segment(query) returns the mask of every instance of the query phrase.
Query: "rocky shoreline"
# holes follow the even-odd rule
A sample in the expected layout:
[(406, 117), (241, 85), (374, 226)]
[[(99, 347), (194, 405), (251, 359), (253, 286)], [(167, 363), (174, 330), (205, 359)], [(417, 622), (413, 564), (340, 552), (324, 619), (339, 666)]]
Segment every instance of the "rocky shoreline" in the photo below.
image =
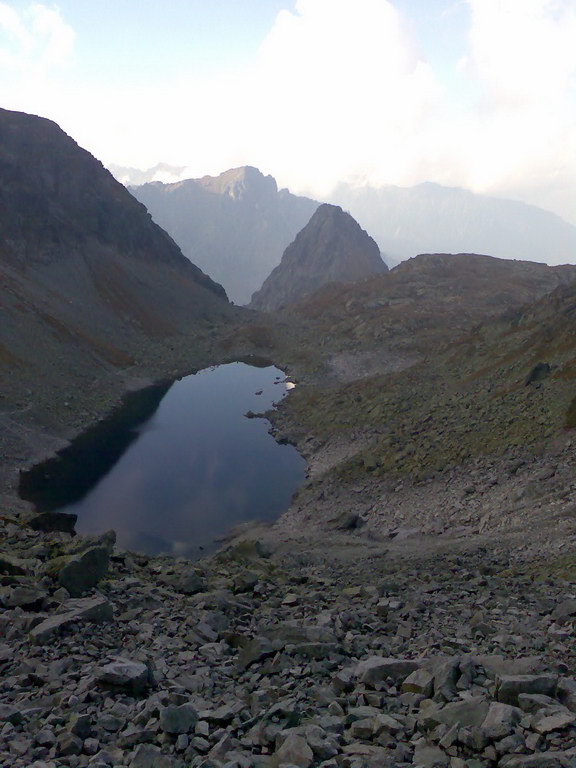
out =
[[(290, 510), (274, 525), (242, 533), (219, 552), (199, 563), (118, 550), (113, 532), (97, 537), (75, 536), (67, 517), (33, 515), (7, 503), (0, 525), (0, 763), (5, 768), (115, 768), (278, 768), (282, 765), (331, 768), (435, 768), (574, 768), (576, 762), (576, 594), (573, 450), (569, 433), (544, 449), (483, 458), (417, 481), (368, 475), (348, 482), (329, 470), (331, 452), (354, 451), (363, 443), (331, 446), (317, 443), (313, 435), (295, 442), (310, 463), (311, 481), (298, 493)], [(277, 419), (276, 438), (292, 437), (290, 411)], [(287, 361), (280, 366), (298, 376), (298, 365)]]

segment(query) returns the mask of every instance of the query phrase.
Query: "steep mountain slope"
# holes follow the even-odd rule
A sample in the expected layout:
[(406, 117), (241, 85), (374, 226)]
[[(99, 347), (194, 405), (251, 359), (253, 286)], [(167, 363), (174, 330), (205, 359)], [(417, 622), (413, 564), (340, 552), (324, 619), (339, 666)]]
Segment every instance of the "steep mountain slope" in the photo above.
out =
[(330, 196), (329, 201), (344, 207), (371, 233), (391, 263), (425, 252), (464, 252), (487, 253), (495, 257), (528, 260), (558, 264), (576, 262), (576, 228), (556, 215), (537, 207), (510, 200), (481, 195), (462, 189), (445, 187), (431, 182), (411, 187), (384, 186), (380, 188), (362, 187), (356, 189), (342, 184)]
[(422, 254), (402, 263), (386, 274), (348, 286), (331, 285), (290, 308), (293, 322), (312, 329), (318, 344), (335, 353), (350, 350), (356, 354), (361, 350), (373, 353), (385, 362), (392, 350), (419, 355), (467, 331), (475, 324), (508, 311), (513, 311), (562, 285), (576, 281), (576, 266), (568, 265), (553, 267), (532, 262), (497, 259), (490, 256), (470, 254)]
[(377, 244), (357, 223), (350, 215), (337, 206), (323, 204), (316, 211), (310, 220), (284, 252), (281, 262), (272, 272), (252, 298), (251, 307), (258, 310), (272, 311), (298, 301), (315, 292), (324, 285), (331, 283), (348, 283), (385, 272), (389, 269), (382, 260)]
[(154, 224), (143, 206), (92, 157), (51, 121), (25, 114), (0, 110), (0, 388), (0, 401), (28, 406), (31, 396), (79, 396), (74, 391), (81, 379), (90, 382), (99, 374), (125, 367), (144, 357), (153, 340), (168, 347), (184, 335), (200, 334), (231, 315), (232, 310), (222, 288), (184, 257), (170, 237)]
[[(289, 523), (296, 529), (305, 527), (310, 519), (321, 528), (342, 524), (342, 510), (354, 510), (378, 537), (409, 529), (435, 536), (463, 526), (467, 535), (519, 535), (529, 556), (540, 557), (544, 547), (558, 553), (576, 543), (574, 511), (574, 430), (576, 426), (576, 285), (573, 268), (552, 268), (531, 264), (514, 264), (516, 275), (503, 273), (511, 263), (500, 264), (500, 284), (507, 289), (521, 286), (515, 298), (511, 291), (508, 312), (497, 313), (477, 275), (463, 290), (445, 274), (443, 280), (415, 279), (419, 266), (431, 277), (437, 256), (419, 258), (390, 273), (389, 305), (379, 309), (383, 334), (367, 333), (362, 313), (363, 296), (358, 297), (353, 316), (328, 315), (320, 321), (294, 312), (289, 316), (289, 331), (297, 335), (299, 349), (317, 349), (316, 361), (294, 356), (291, 372), (300, 384), (273, 418), (277, 437), (294, 443), (307, 458), (314, 481), (299, 497)], [(494, 267), (494, 260), (466, 255), (456, 259), (453, 277), (470, 260), (478, 261), (478, 274)], [(558, 288), (523, 306), (514, 302), (536, 290), (558, 282)], [(469, 311), (454, 323), (464, 307)], [(318, 355), (328, 364), (318, 367)], [(528, 273), (522, 287), (522, 269)]]
[(231, 300), (239, 304), (248, 303), (252, 294), (279, 262), (284, 249), (311, 217), (319, 203), (307, 198), (294, 196), (284, 189), (278, 190), (275, 180), (252, 167), (244, 167), (230, 170), (216, 177), (207, 176), (171, 184), (156, 182), (130, 188), (135, 197), (146, 205), (155, 221), (175, 239), (185, 255), (224, 285)]

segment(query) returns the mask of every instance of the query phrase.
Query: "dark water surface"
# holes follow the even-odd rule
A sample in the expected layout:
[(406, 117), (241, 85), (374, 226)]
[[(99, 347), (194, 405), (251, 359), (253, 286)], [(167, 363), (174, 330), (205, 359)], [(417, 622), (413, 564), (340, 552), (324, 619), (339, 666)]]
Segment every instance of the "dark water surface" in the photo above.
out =
[(78, 514), (77, 530), (82, 533), (99, 533), (111, 528), (116, 530), (120, 547), (156, 554), (162, 552), (194, 557), (200, 553), (199, 546), (209, 550), (215, 537), (223, 535), (229, 528), (249, 520), (273, 520), (288, 507), (292, 494), (304, 480), (305, 462), (291, 445), (278, 445), (268, 433), (269, 423), (262, 419), (246, 419), (246, 411), (264, 412), (287, 393), (283, 373), (272, 366), (255, 367), (240, 362), (199, 371), (171, 385), (155, 387), (130, 395), (125, 405), (107, 421), (77, 439), (58, 457), (22, 475), (20, 495), (42, 509), (57, 509)]

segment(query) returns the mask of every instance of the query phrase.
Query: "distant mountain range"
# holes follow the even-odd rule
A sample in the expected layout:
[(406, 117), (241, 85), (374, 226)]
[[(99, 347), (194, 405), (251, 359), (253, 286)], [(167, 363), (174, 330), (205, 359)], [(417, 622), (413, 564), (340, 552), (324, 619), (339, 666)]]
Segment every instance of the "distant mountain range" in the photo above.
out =
[(576, 228), (556, 215), (537, 207), (511, 200), (475, 194), (464, 189), (446, 187), (432, 183), (425, 183), (410, 187), (386, 186), (379, 188), (340, 185), (330, 196), (329, 201), (349, 210), (357, 220), (376, 240), (390, 265), (421, 253), (455, 253), (468, 252), (488, 254), (500, 258), (545, 262), (554, 265), (576, 261)]
[(155, 182), (129, 188), (136, 198), (148, 208), (154, 220), (176, 240), (185, 255), (225, 286), (230, 299), (238, 304), (246, 304), (280, 260), (284, 249), (307, 223), (319, 204), (307, 198), (294, 196), (286, 190), (279, 190), (274, 179), (250, 166), (230, 170), (216, 177), (206, 176), (200, 179), (191, 179), (171, 184)]
[[(356, 188), (342, 184), (325, 200), (346, 209), (375, 240), (389, 266), (421, 253), (482, 253), (502, 258), (544, 262), (553, 265), (576, 262), (576, 227), (548, 211), (516, 201), (476, 194), (463, 189), (445, 187), (431, 182), (405, 188), (394, 186)], [(147, 206), (155, 221), (170, 233), (186, 255), (225, 287), (231, 299), (238, 303), (246, 303), (280, 261), (283, 251), (306, 224), (320, 203), (279, 189), (274, 179), (250, 166), (228, 171), (218, 176), (166, 184), (158, 181), (130, 188), (134, 195)], [(182, 170), (161, 164), (139, 175), (132, 169), (123, 169), (116, 177), (138, 183), (138, 178), (155, 178)]]
[(353, 283), (364, 278), (388, 272), (388, 268), (382, 259), (377, 244), (358, 224), (352, 217), (338, 206), (324, 204), (319, 206), (308, 223), (298, 234), (295, 239), (286, 249), (279, 264), (265, 281), (261, 289), (253, 295), (250, 306), (255, 309), (272, 312), (299, 301), (313, 294), (324, 286), (336, 283)]

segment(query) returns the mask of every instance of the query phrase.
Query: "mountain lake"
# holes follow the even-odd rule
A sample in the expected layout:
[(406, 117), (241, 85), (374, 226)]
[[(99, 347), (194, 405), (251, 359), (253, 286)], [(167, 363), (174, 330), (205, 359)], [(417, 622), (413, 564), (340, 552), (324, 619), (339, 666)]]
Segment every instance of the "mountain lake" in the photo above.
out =
[(41, 511), (58, 511), (77, 514), (76, 531), (90, 535), (115, 529), (119, 547), (150, 554), (164, 553), (195, 558), (214, 549), (218, 538), (225, 536), (230, 529), (248, 521), (273, 521), (289, 506), (292, 495), (305, 479), (305, 461), (291, 445), (277, 443), (269, 433), (269, 422), (262, 418), (246, 418), (246, 412), (263, 413), (284, 397), (289, 387), (282, 372), (268, 363), (250, 364), (236, 362), (199, 371), (170, 384), (156, 385), (127, 395), (124, 404), (103, 421), (81, 435), (51, 459), (21, 474), (20, 495)]

